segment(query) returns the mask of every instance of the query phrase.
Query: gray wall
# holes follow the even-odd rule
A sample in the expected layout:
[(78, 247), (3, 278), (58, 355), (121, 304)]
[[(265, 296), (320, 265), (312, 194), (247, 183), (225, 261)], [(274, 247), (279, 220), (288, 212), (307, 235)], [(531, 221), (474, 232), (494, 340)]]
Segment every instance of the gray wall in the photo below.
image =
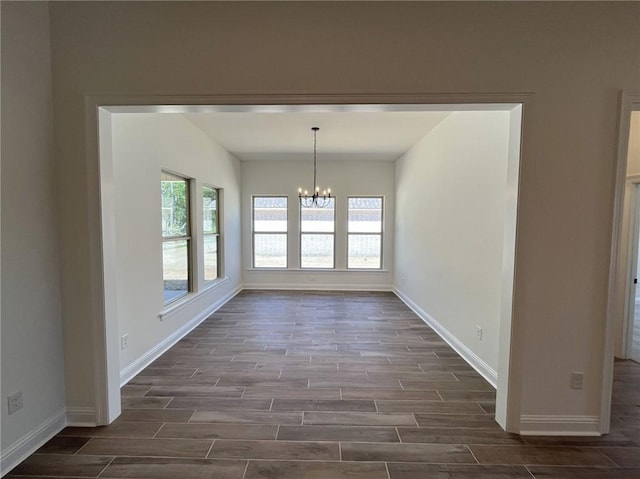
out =
[[(106, 232), (107, 236), (115, 232), (115, 257), (108, 263), (114, 266), (117, 312), (108, 320), (118, 322), (119, 336), (128, 334), (128, 348), (120, 351), (121, 380), (128, 380), (166, 347), (165, 341), (188, 328), (193, 320), (238, 290), (241, 280), (240, 257), (240, 162), (208, 137), (196, 126), (179, 114), (111, 114), (114, 180), (113, 184), (114, 232)], [(192, 206), (191, 231), (193, 253), (197, 259), (194, 263), (192, 283), (194, 293), (188, 303), (176, 308), (181, 301), (165, 307), (163, 302), (161, 225), (160, 198), (160, 174), (162, 170), (172, 171), (193, 179), (192, 186), (192, 198), (200, 199), (203, 185), (211, 185), (222, 189), (224, 208), (220, 225), (224, 235), (223, 277), (214, 285), (205, 285), (201, 258), (203, 253), (201, 234), (202, 202), (196, 200)], [(160, 320), (159, 313), (171, 308), (171, 314)]]
[[(436, 321), (485, 364), (485, 371), (495, 384), (497, 377), (502, 288), (503, 234), (505, 222), (510, 111), (477, 112), (453, 112), (396, 162), (397, 209), (395, 227), (396, 234), (394, 279), (399, 292), (426, 316)], [(482, 328), (482, 339), (477, 338), (476, 327)]]
[[(23, 452), (14, 446), (25, 440), (27, 447), (63, 425), (65, 420), (65, 391), (63, 329), (61, 316), (58, 241), (58, 215), (53, 148), (53, 123), (48, 5), (43, 3), (16, 4), (2, 2), (2, 23), (2, 148), (1, 221), (2, 225), (1, 282), (2, 297), (1, 312), (2, 323), (0, 408), (1, 412), (1, 446), (3, 468)], [(7, 415), (7, 395), (23, 391), (24, 408), (11, 415)]]
[[(244, 275), (243, 282), (246, 286), (259, 288), (330, 289), (390, 290), (392, 285), (393, 258), (394, 188), (394, 161), (330, 161), (318, 162), (318, 171), (322, 179), (319, 183), (323, 189), (329, 187), (336, 196), (335, 225), (335, 271), (325, 271), (321, 273), (300, 269), (299, 230), (299, 208), (297, 194), (297, 187), (312, 189), (312, 171), (309, 162), (293, 160), (258, 161), (242, 161), (242, 218), (243, 232), (242, 239)], [(367, 271), (346, 271), (347, 255), (347, 196), (384, 196), (383, 270)], [(252, 269), (252, 195), (288, 195), (288, 267), (286, 271)]]

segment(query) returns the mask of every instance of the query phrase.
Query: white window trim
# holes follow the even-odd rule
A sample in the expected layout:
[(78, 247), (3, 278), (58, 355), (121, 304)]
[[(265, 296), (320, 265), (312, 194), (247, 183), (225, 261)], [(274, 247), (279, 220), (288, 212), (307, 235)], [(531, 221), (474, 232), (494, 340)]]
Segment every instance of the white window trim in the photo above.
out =
[(188, 306), (195, 300), (207, 293), (222, 286), (229, 281), (229, 277), (222, 277), (208, 282), (202, 289), (197, 292), (192, 292), (179, 298), (171, 303), (167, 303), (167, 307), (163, 308), (158, 314), (159, 319), (162, 321), (168, 320), (173, 316), (181, 311)]
[[(346, 259), (346, 269), (349, 271), (383, 271), (384, 265), (384, 227), (385, 213), (384, 209), (385, 205), (385, 199), (383, 195), (351, 195), (347, 197), (347, 231), (346, 235), (347, 237), (346, 246), (347, 250)], [(355, 232), (353, 233), (349, 231), (349, 198), (378, 198), (382, 200), (381, 215), (380, 233), (368, 232)], [(371, 236), (376, 235), (380, 235), (380, 266), (377, 268), (351, 268), (348, 266), (349, 262), (349, 239), (350, 235), (367, 235)]]
[[(325, 231), (302, 231), (302, 215), (303, 207), (299, 202), (299, 213), (298, 217), (299, 223), (298, 231), (299, 256), (298, 260), (299, 270), (306, 271), (336, 271), (336, 225), (337, 205), (337, 201), (335, 197), (333, 197), (333, 231), (329, 232)], [(333, 267), (329, 268), (323, 267), (302, 267), (302, 237), (305, 235), (331, 235), (333, 240)]]
[(188, 267), (187, 286), (187, 292), (168, 301), (164, 302), (164, 257), (162, 261), (163, 301), (164, 306), (171, 306), (182, 301), (194, 293), (195, 284), (193, 275), (195, 270), (194, 265), (194, 259), (195, 255), (193, 236), (193, 201), (194, 179), (181, 173), (166, 169), (162, 169), (160, 174), (165, 174), (179, 178), (185, 181), (187, 190), (186, 197), (188, 202), (187, 207), (187, 234), (184, 236), (167, 237), (161, 236), (162, 246), (166, 242), (172, 241), (185, 240), (187, 243), (187, 263)]
[[(252, 236), (251, 251), (251, 270), (270, 270), (281, 271), (290, 269), (289, 266), (289, 230), (288, 226), (289, 222), (289, 197), (286, 195), (278, 195), (268, 194), (260, 195), (256, 194), (251, 196), (251, 232)], [(286, 219), (287, 229), (284, 231), (255, 231), (255, 198), (282, 198), (286, 199), (286, 209), (287, 221)], [(255, 266), (256, 253), (255, 246), (255, 241), (256, 235), (284, 235), (286, 242), (285, 266), (281, 267), (263, 267)]]
[(333, 272), (340, 273), (371, 273), (375, 274), (380, 273), (389, 273), (389, 269), (381, 269), (351, 268), (350, 269), (344, 268), (286, 268), (288, 269), (280, 268), (270, 268), (262, 267), (256, 268), (250, 267), (252, 268), (246, 268), (246, 271), (255, 272), (289, 272), (296, 273), (305, 272), (307, 273), (311, 271), (316, 272), (325, 272), (329, 273)]
[[(207, 188), (212, 189), (216, 191), (216, 229), (217, 233), (206, 233), (204, 230), (204, 226), (202, 223), (202, 245), (204, 249), (205, 239), (208, 236), (217, 236), (217, 258), (216, 262), (217, 268), (217, 278), (208, 281), (205, 277), (205, 255), (203, 249), (202, 266), (202, 274), (203, 288), (198, 288), (204, 290), (208, 289), (208, 286), (213, 284), (217, 281), (220, 280), (223, 274), (223, 268), (222, 261), (223, 257), (222, 250), (222, 238), (221, 223), (220, 219), (222, 214), (222, 189), (206, 183), (202, 185), (202, 189)], [(204, 222), (204, 208), (202, 214), (202, 222)], [(200, 199), (202, 200), (204, 193), (202, 190)]]

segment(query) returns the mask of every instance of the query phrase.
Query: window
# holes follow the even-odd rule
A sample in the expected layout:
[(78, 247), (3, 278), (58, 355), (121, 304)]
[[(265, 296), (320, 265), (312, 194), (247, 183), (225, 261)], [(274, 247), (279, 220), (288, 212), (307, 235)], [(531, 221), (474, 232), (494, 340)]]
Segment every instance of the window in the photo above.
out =
[(287, 268), (287, 262), (288, 198), (273, 196), (253, 197), (253, 267), (258, 268)]
[(163, 249), (163, 269), (164, 303), (168, 303), (184, 296), (191, 291), (191, 251), (189, 191), (189, 180), (166, 172), (161, 172), (162, 231)]
[(383, 266), (381, 261), (383, 197), (348, 197), (348, 244), (347, 267), (355, 269), (379, 269)]
[(204, 280), (209, 281), (216, 280), (219, 276), (219, 199), (219, 191), (213, 187), (203, 186), (202, 198), (203, 212), (203, 241), (204, 251), (203, 255), (204, 269)]
[(300, 247), (301, 255), (301, 268), (334, 268), (335, 212), (335, 198), (330, 198), (328, 207), (322, 208), (300, 208), (301, 212), (300, 230), (301, 232)]

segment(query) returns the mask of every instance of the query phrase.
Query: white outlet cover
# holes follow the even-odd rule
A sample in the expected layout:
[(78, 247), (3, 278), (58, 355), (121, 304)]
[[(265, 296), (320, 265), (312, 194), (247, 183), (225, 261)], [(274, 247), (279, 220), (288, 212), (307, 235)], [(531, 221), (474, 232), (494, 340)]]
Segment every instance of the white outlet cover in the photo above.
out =
[(571, 378), (570, 385), (571, 389), (576, 389), (578, 390), (583, 389), (584, 385), (584, 373), (576, 372), (575, 372), (571, 374)]
[(23, 396), (21, 391), (16, 393), (8, 396), (8, 414), (12, 414), (19, 410), (23, 408)]

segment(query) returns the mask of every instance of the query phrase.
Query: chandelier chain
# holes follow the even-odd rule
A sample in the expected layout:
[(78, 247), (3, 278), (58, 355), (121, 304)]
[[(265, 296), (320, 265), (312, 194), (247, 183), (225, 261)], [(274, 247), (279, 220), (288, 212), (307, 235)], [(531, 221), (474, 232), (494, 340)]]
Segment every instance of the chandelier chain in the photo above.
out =
[(313, 153), (314, 163), (313, 187), (313, 192), (315, 195), (316, 191), (317, 181), (316, 182), (317, 174), (317, 132), (319, 128), (317, 127), (313, 127), (314, 135), (314, 149)]

